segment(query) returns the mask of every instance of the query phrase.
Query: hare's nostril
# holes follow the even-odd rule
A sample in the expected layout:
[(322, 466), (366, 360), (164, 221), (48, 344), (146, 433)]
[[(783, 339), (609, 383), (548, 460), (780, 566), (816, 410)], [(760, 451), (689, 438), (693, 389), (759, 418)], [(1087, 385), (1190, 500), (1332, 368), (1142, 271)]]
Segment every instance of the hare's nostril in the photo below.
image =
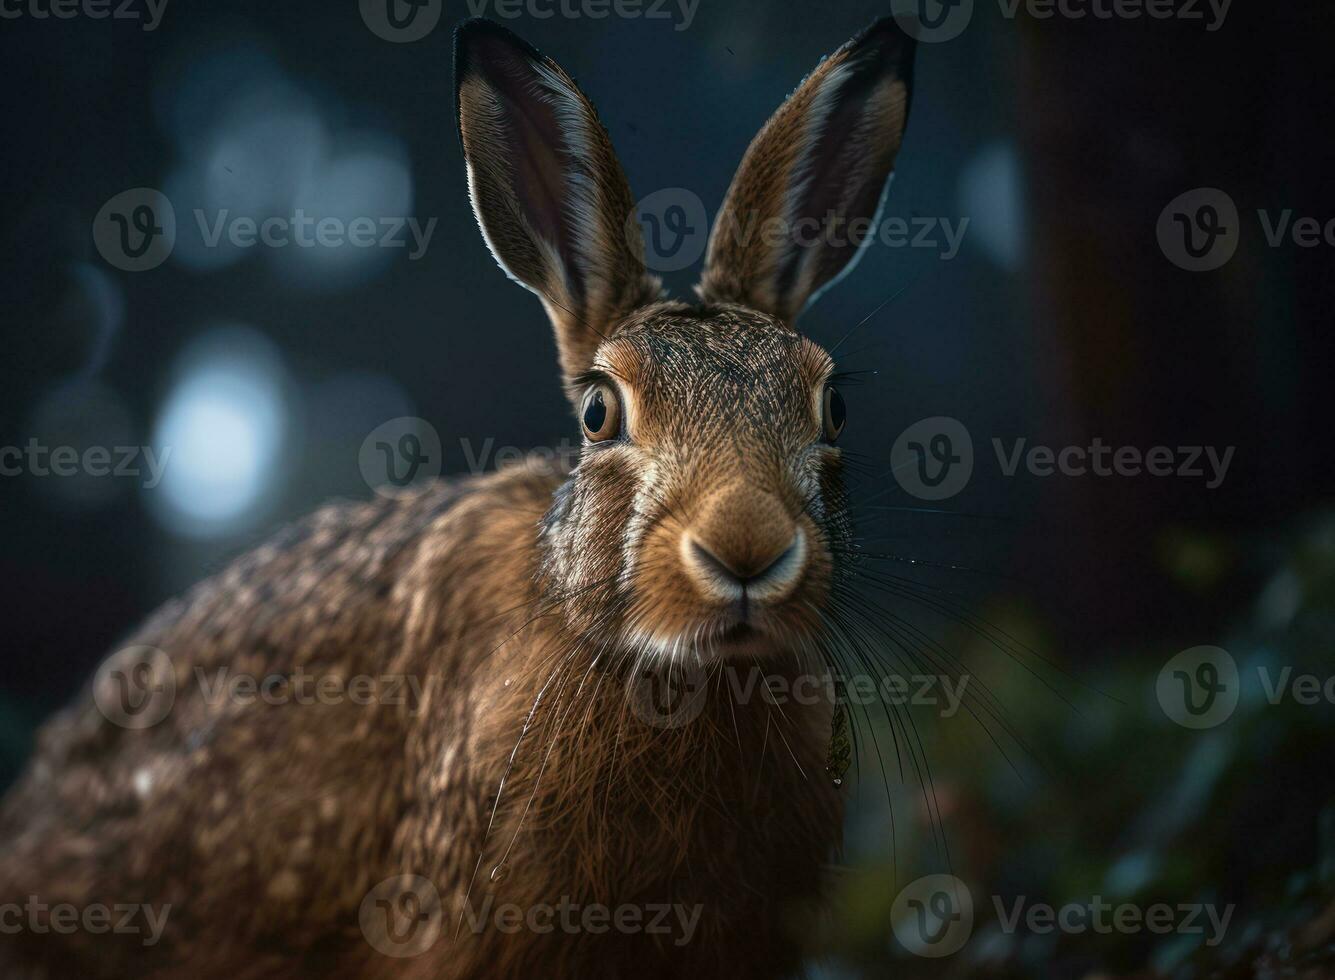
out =
[(740, 581), (743, 577), (738, 574), (734, 568), (703, 545), (699, 541), (688, 535), (686, 540), (691, 554), (695, 562), (713, 574), (726, 578), (731, 578)]
[(761, 558), (722, 556), (688, 533), (683, 538), (683, 557), (692, 576), (710, 597), (733, 601), (745, 598), (760, 601), (772, 600), (782, 597), (796, 581), (805, 565), (806, 545), (804, 532), (798, 527), (784, 548)]

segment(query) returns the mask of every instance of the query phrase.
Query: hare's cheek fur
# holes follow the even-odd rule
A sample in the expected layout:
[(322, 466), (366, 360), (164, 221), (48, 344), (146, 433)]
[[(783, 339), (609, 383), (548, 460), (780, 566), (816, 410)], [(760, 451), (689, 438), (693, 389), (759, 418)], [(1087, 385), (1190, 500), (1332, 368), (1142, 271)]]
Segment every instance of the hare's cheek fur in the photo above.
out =
[(749, 608), (743, 610), (741, 598), (729, 595), (727, 588), (714, 585), (709, 575), (695, 570), (688, 555), (694, 546), (693, 532), (673, 520), (662, 521), (646, 537), (632, 581), (633, 598), (628, 613), (628, 634), (634, 645), (670, 659), (697, 655), (708, 659), (736, 653), (761, 653), (804, 646), (820, 625), (819, 613), (829, 586), (832, 565), (822, 529), (805, 516), (796, 523), (794, 536), (795, 570), (779, 589), (767, 595), (756, 589), (748, 598)]
[(593, 453), (582, 462), (578, 473), (561, 488), (543, 522), (541, 540), (543, 590), (548, 602), (578, 634), (595, 631), (605, 636), (616, 635), (624, 609), (625, 541), (628, 529), (636, 524), (635, 500), (640, 485), (633, 459), (621, 447), (611, 446)]
[(579, 469), (561, 491), (543, 526), (545, 590), (575, 631), (597, 635), (601, 646), (668, 658), (761, 653), (806, 646), (815, 636), (834, 571), (842, 514), (838, 452), (829, 446), (787, 447), (741, 454), (725, 440), (702, 439), (700, 446), (676, 450), (614, 445), (589, 451)]

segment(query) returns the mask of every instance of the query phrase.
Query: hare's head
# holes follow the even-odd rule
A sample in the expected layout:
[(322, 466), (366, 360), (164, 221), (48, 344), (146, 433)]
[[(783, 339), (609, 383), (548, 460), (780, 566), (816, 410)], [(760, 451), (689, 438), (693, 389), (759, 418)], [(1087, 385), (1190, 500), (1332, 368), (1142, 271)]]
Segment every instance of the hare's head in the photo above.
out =
[(561, 68), (501, 27), (476, 19), (460, 27), (455, 45), (458, 115), (473, 206), (487, 244), (507, 275), (539, 295), (554, 327), (563, 377), (586, 441), (579, 466), (559, 493), (542, 529), (545, 587), (575, 628), (606, 635), (610, 644), (671, 656), (716, 654), (802, 643), (821, 628), (823, 606), (848, 547), (837, 441), (844, 424), (844, 401), (831, 384), (831, 355), (795, 330), (794, 321), (811, 298), (850, 267), (868, 236), (894, 163), (908, 114), (913, 46), (892, 20), (886, 18), (829, 56), (784, 103), (749, 146), (713, 227), (696, 305), (665, 301), (658, 280), (648, 273), (628, 182), (590, 102)]

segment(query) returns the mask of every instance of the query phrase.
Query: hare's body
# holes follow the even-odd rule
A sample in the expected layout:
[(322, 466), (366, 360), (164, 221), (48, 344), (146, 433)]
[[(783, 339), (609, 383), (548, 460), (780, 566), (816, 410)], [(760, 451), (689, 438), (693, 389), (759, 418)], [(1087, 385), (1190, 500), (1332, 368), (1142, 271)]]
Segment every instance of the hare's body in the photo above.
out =
[[(553, 674), (534, 653), (568, 648), (547, 618), (534, 620), (538, 524), (564, 476), (533, 465), (433, 489), (414, 499), (327, 507), (162, 610), (131, 641), (171, 652), (177, 684), (173, 710), (158, 726), (139, 732), (115, 726), (86, 698), (47, 726), (30, 773), (9, 797), (0, 825), (7, 846), (0, 868), (5, 897), (36, 895), (48, 906), (148, 904), (166, 920), (159, 941), (147, 947), (144, 913), (135, 917), (140, 933), (19, 936), (25, 961), (44, 964), (50, 977), (400, 977), (769, 975), (794, 962), (791, 942), (765, 930), (815, 894), (818, 867), (837, 843), (840, 807), (823, 769), (829, 714), (746, 712), (666, 730), (629, 722), (622, 687), (581, 661), (550, 687), (517, 757), (489, 835), (491, 806), (538, 690)], [(397, 874), (431, 880), (444, 905), (427, 924), (439, 937), (411, 958), (387, 957), (367, 943), (358, 912), (370, 889)], [(376, 678), (380, 687), (371, 699), (217, 696), (220, 672), (255, 677)], [(588, 906), (644, 909), (636, 932), (589, 931), (579, 922)], [(556, 909), (552, 932), (507, 931), (506, 907)], [(554, 712), (577, 710), (581, 721), (558, 740)], [(571, 696), (578, 683), (601, 688), (596, 698)], [(508, 845), (505, 873), (490, 874)]]
[[(161, 611), (100, 670), (89, 696), (46, 729), (32, 766), (0, 812), (0, 927), (5, 974), (208, 979), (300, 976), (414, 978), (778, 977), (798, 969), (824, 862), (836, 857), (842, 807), (825, 767), (833, 712), (827, 679), (839, 643), (866, 653), (829, 613), (839, 602), (852, 549), (836, 442), (845, 422), (830, 355), (792, 326), (808, 299), (848, 267), (868, 235), (907, 120), (913, 43), (888, 19), (847, 43), (810, 75), (750, 145), (713, 229), (697, 306), (668, 302), (646, 266), (629, 188), (593, 107), (560, 67), (496, 25), (471, 20), (457, 34), (457, 107), (475, 214), (500, 265), (540, 296), (555, 329), (562, 372), (586, 438), (579, 466), (565, 474), (535, 464), (433, 489), (409, 499), (324, 509)], [(11, 906), (32, 900), (47, 908), (133, 907), (132, 929), (12, 927)], [(772, 682), (793, 696), (767, 699)]]

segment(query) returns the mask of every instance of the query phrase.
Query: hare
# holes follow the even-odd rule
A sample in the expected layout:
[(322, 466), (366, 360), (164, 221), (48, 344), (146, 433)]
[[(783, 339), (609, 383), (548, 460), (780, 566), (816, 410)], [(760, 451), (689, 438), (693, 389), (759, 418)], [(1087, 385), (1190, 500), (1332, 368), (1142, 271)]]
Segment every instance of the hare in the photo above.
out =
[[(888, 17), (822, 60), (751, 142), (711, 231), (696, 305), (668, 300), (647, 268), (630, 188), (593, 106), (563, 69), (505, 29), (476, 18), (456, 31), (457, 115), (473, 208), (485, 242), (506, 274), (539, 296), (556, 334), (560, 371), (585, 442), (573, 472), (536, 460), (396, 498), (324, 507), (156, 612), (101, 669), (82, 698), (43, 728), (33, 761), (0, 810), (0, 960), (6, 976), (191, 978), (774, 977), (799, 972), (824, 868), (840, 848), (842, 803), (826, 765), (835, 708), (827, 697), (780, 705), (723, 678), (725, 668), (755, 666), (793, 682), (825, 672), (829, 605), (852, 552), (837, 440), (846, 421), (829, 354), (793, 328), (807, 302), (854, 264), (862, 228), (875, 218), (907, 124), (914, 44)], [(252, 679), (218, 697), (213, 678)]]

